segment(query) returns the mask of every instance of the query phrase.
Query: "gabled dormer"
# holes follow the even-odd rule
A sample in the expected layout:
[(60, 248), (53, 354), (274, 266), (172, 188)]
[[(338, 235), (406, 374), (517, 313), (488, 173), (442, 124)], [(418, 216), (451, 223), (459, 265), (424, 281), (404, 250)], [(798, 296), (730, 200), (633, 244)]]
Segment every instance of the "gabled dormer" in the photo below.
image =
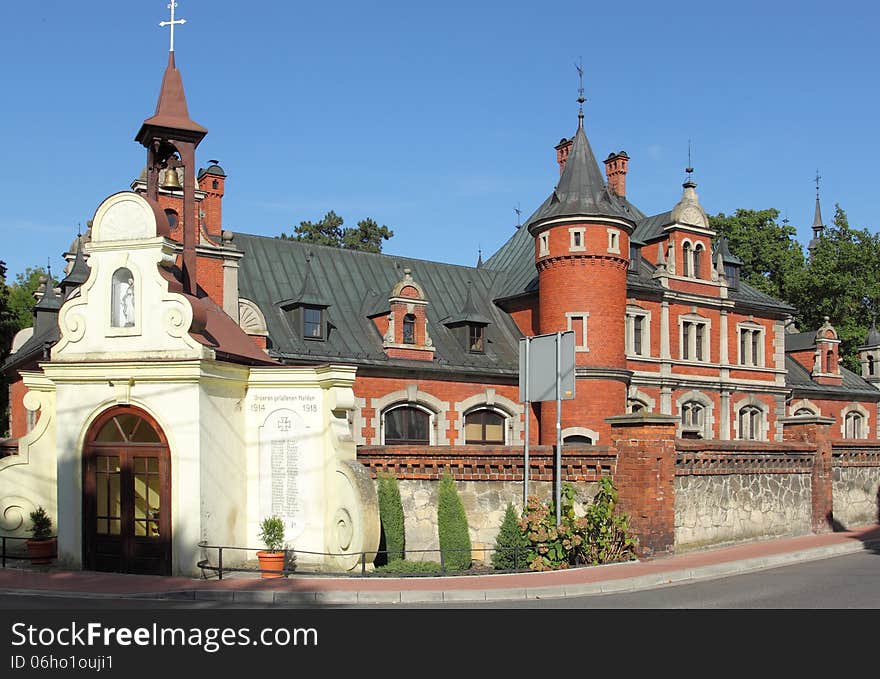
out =
[(708, 217), (701, 205), (695, 189), (697, 185), (689, 179), (683, 185), (682, 197), (672, 210), (670, 216), (671, 223), (663, 229), (668, 234), (667, 267), (671, 273), (679, 277), (696, 281), (713, 282), (711, 242), (715, 233), (710, 227)]
[(435, 348), (428, 332), (426, 310), (429, 302), (422, 287), (413, 278), (410, 268), (403, 268), (404, 276), (394, 287), (388, 300), (390, 310), (382, 343), (388, 357), (433, 361)]
[(294, 335), (306, 340), (322, 342), (327, 339), (329, 327), (327, 316), (327, 309), (332, 305), (329, 296), (316, 282), (311, 263), (312, 255), (308, 254), (306, 258), (302, 285), (299, 292), (295, 297), (278, 302), (277, 306), (286, 314), (287, 321), (291, 324)]
[(479, 354), (486, 353), (487, 338), (486, 331), (491, 322), (489, 318), (479, 312), (473, 302), (472, 285), (468, 282), (466, 298), (462, 307), (459, 312), (443, 320), (443, 324), (448, 327), (465, 350), (470, 353)]

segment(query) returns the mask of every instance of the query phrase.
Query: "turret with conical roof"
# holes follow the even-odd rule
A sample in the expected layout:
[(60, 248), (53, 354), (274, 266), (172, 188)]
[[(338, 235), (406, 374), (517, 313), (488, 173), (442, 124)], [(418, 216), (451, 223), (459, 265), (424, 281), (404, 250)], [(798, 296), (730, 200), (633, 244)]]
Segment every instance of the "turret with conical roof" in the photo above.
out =
[(816, 247), (824, 232), (825, 227), (822, 220), (820, 204), (819, 189), (819, 180), (820, 178), (817, 171), (816, 182), (816, 198), (813, 224), (812, 225), (813, 237), (808, 245), (808, 250), (812, 251)]
[(880, 331), (878, 331), (875, 318), (873, 320), (864, 342), (858, 349), (858, 355), (861, 366), (861, 376), (880, 390)]
[[(625, 342), (626, 282), (629, 263), (629, 239), (636, 225), (624, 199), (609, 189), (586, 134), (581, 110), (578, 117), (578, 127), (566, 155), (558, 183), (549, 197), (529, 221), (528, 228), (535, 241), (535, 261), (539, 279), (538, 326), (540, 334), (572, 330), (575, 334), (575, 361), (578, 373), (577, 398), (563, 402), (562, 431), (580, 426), (588, 413), (590, 421), (602, 423), (593, 438), (607, 441), (611, 427), (605, 425), (605, 417), (625, 413), (627, 387), (631, 374), (626, 368)], [(556, 407), (554, 401), (541, 404), (540, 443), (551, 444), (556, 442)]]

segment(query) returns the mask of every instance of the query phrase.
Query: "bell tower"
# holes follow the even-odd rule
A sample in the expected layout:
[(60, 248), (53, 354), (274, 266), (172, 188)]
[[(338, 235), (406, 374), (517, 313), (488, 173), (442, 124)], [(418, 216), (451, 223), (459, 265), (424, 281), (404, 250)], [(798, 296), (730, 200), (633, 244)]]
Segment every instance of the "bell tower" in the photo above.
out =
[(183, 285), (186, 292), (195, 296), (197, 285), (195, 247), (199, 237), (199, 224), (197, 216), (195, 195), (196, 185), (195, 150), (208, 130), (190, 119), (181, 75), (175, 64), (174, 41), (174, 26), (184, 24), (186, 19), (175, 19), (174, 12), (177, 3), (172, 0), (169, 4), (172, 20), (160, 22), (160, 26), (170, 26), (170, 50), (154, 115), (144, 121), (134, 139), (147, 148), (147, 168), (146, 173), (147, 197), (158, 202), (160, 173), (164, 175), (166, 183), (176, 183), (183, 174), (183, 213), (180, 217), (183, 236)]

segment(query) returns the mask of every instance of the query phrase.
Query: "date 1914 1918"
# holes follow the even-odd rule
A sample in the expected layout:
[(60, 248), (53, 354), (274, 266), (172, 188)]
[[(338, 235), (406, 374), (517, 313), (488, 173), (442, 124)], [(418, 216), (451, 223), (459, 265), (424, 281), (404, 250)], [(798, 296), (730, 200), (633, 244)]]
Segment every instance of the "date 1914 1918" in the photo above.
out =
[(71, 655), (67, 656), (45, 655), (11, 655), (10, 660), (10, 666), (12, 670), (31, 669), (56, 670), (81, 670), (99, 672), (112, 669), (112, 656), (106, 655), (102, 656), (88, 657)]

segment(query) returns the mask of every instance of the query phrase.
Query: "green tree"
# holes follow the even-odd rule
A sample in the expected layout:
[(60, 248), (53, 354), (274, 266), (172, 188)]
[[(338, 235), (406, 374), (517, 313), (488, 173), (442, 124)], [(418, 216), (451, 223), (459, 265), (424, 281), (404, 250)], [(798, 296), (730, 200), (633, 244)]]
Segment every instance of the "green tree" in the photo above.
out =
[(471, 544), (467, 519), (462, 502), (451, 474), (444, 472), (439, 483), (438, 494), (438, 529), (440, 549), (442, 553), (445, 567), (449, 570), (464, 570), (470, 567), (471, 559)]
[(828, 226), (816, 244), (792, 294), (790, 300), (799, 310), (795, 321), (802, 331), (816, 331), (823, 323), (826, 315), (837, 330), (841, 341), (840, 354), (846, 367), (858, 373), (860, 369), (857, 357), (857, 348), (864, 340), (873, 318), (880, 312), (880, 237), (864, 229), (851, 228), (845, 211), (837, 204), (832, 225)]
[(386, 225), (379, 226), (376, 221), (370, 218), (357, 222), (357, 228), (345, 228), (342, 237), (342, 248), (378, 253), (382, 251), (382, 242), (391, 238), (395, 234)]
[[(0, 365), (6, 359), (15, 333), (19, 329), (9, 304), (9, 290), (6, 284), (6, 276), (7, 268), (5, 262), (0, 261)], [(0, 438), (7, 436), (8, 432), (7, 428), (9, 420), (8, 415), (8, 384), (5, 376), (0, 375)]]
[(290, 234), (283, 232), (277, 237), (283, 240), (292, 240), (326, 246), (372, 252), (381, 252), (383, 241), (390, 239), (394, 234), (386, 225), (379, 226), (376, 221), (370, 218), (366, 218), (358, 222), (356, 228), (349, 227), (343, 228), (344, 219), (331, 210), (319, 222), (303, 221), (295, 228), (294, 233)]
[[(41, 267), (27, 267), (24, 272), (17, 274), (15, 281), (9, 286), (8, 305), (16, 331), (26, 327), (30, 327), (33, 323), (33, 310), (36, 303), (34, 294), (40, 286), (42, 278), (47, 275), (46, 269)], [(57, 281), (53, 279), (53, 285), (57, 285)]]
[(802, 246), (795, 240), (796, 228), (790, 225), (776, 223), (780, 212), (775, 209), (753, 210), (739, 208), (730, 216), (720, 213), (709, 217), (710, 226), (720, 234), (726, 237), (731, 251), (743, 261), (741, 274), (742, 280), (759, 290), (779, 299), (789, 301), (803, 271), (805, 260)]

